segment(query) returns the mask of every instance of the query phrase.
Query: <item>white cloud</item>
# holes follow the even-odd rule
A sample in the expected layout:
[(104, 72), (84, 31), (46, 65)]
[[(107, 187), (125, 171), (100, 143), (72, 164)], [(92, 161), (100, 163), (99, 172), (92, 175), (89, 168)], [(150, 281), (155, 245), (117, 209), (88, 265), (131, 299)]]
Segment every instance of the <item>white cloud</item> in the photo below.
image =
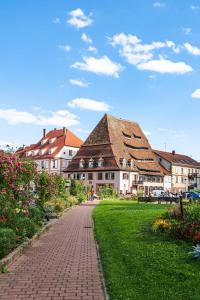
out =
[(60, 18), (56, 17), (57, 18), (53, 19), (53, 23), (55, 24), (59, 24), (60, 22)]
[(119, 52), (121, 56), (125, 58), (128, 63), (135, 65), (149, 61), (153, 59), (154, 57), (154, 53), (155, 51), (160, 49), (165, 48), (171, 49), (174, 53), (179, 53), (181, 48), (178, 46), (172, 41), (167, 41), (163, 42), (157, 41), (158, 42), (153, 41), (152, 43), (148, 44), (143, 44), (142, 42), (137, 36), (129, 34), (127, 35), (123, 33), (122, 33), (114, 35), (110, 40), (110, 41), (113, 47), (117, 46), (121, 47)]
[(66, 110), (60, 110), (53, 112), (44, 112), (40, 114), (36, 115), (34, 115), (31, 113), (23, 111), (18, 111), (15, 109), (0, 109), (0, 119), (7, 121), (8, 125), (27, 124), (43, 125), (70, 126), (79, 124), (79, 121), (77, 116), (70, 112)]
[(98, 52), (97, 48), (92, 46), (89, 46), (88, 49), (88, 51), (96, 53)]
[(88, 87), (89, 85), (89, 83), (85, 81), (78, 79), (70, 79), (69, 81), (72, 85), (76, 85), (82, 87)]
[(192, 93), (191, 97), (194, 98), (200, 99), (200, 89), (197, 89)]
[(191, 33), (191, 28), (187, 27), (185, 28), (183, 28), (184, 35), (185, 33), (187, 35)]
[(189, 53), (193, 55), (200, 55), (200, 48), (197, 47), (192, 45), (189, 43), (184, 43), (184, 46), (185, 48), (188, 52)]
[(111, 60), (106, 56), (102, 56), (102, 57), (98, 59), (93, 57), (83, 57), (83, 61), (85, 62), (77, 62), (72, 65), (72, 67), (78, 69), (90, 72), (97, 74), (99, 74), (116, 77), (117, 78), (119, 77), (119, 73), (121, 72), (123, 68), (122, 67), (119, 63), (114, 62)]
[(21, 123), (29, 124), (33, 123), (37, 121), (37, 118), (33, 115), (30, 113), (22, 111), (18, 111), (15, 109), (0, 109), (0, 119), (6, 120), (9, 123), (7, 124), (13, 125)]
[(71, 49), (72, 48), (68, 45), (59, 45), (58, 48), (64, 50), (65, 52), (69, 52)]
[(73, 101), (68, 102), (68, 106), (74, 108), (80, 108), (95, 111), (108, 111), (110, 107), (107, 103), (91, 99), (87, 98), (78, 98), (76, 99), (71, 100)]
[(161, 58), (157, 60), (151, 60), (147, 62), (142, 63), (137, 65), (137, 68), (140, 70), (144, 70), (158, 72), (164, 74), (164, 73), (175, 74), (184, 74), (192, 71), (193, 70), (192, 67), (183, 62), (175, 62)]
[(89, 43), (89, 44), (93, 42), (91, 38), (85, 33), (82, 33), (81, 38), (85, 43)]
[(153, 7), (158, 8), (162, 8), (166, 6), (166, 4), (162, 2), (155, 2), (153, 5)]
[(85, 15), (83, 11), (79, 8), (77, 8), (69, 13), (70, 18), (67, 22), (71, 25), (77, 28), (78, 29), (86, 27), (92, 24), (92, 19), (88, 16)]

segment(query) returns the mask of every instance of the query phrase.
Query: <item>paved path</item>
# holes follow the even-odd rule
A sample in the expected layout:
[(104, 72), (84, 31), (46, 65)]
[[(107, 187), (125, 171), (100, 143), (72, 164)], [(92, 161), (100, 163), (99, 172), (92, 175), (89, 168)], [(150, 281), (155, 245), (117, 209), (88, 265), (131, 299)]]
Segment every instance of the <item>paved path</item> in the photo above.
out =
[(63, 216), (48, 232), (43, 235), (26, 251), (24, 255), (17, 259), (9, 268), (10, 273), (6, 274), (0, 274), (0, 299), (19, 300), (25, 299), (30, 300), (34, 299), (38, 300), (42, 299), (61, 300), (63, 299), (74, 300), (80, 299), (85, 300), (103, 300), (104, 298), (98, 266), (98, 261), (96, 251), (96, 247), (92, 227), (92, 221), (91, 214), (94, 206), (90, 204), (86, 204), (72, 209)]

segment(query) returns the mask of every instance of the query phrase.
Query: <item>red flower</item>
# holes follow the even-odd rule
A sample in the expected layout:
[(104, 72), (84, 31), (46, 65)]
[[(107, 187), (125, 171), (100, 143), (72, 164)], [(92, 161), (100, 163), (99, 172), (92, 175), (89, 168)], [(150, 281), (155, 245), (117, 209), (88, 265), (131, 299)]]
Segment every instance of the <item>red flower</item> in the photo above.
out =
[(194, 238), (195, 241), (200, 241), (200, 234), (196, 234)]

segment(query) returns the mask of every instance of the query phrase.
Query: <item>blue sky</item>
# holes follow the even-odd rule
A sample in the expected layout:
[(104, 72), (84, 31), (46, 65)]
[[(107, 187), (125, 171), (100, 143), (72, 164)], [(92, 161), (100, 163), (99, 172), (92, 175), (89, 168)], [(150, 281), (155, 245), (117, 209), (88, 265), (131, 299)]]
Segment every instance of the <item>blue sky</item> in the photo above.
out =
[(51, 129), (65, 126), (84, 139), (102, 116), (106, 112), (119, 117), (137, 121), (147, 134), (152, 147), (170, 151), (174, 149), (180, 153), (187, 154), (200, 160), (200, 141), (199, 137), (200, 125), (199, 109), (200, 105), (200, 1), (184, 1), (112, 0), (108, 1), (86, 0), (82, 1), (64, 0), (7, 0), (0, 3), (0, 76), (0, 144), (11, 143), (19, 145), (34, 143), (40, 138), (43, 128)]

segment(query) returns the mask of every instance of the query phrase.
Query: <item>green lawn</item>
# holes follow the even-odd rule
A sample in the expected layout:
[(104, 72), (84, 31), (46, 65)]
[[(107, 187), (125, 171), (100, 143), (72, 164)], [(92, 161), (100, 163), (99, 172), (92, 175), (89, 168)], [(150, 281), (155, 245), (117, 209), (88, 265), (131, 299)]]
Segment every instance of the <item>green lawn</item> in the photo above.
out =
[(99, 244), (102, 264), (108, 292), (111, 300), (116, 300), (120, 299), (125, 300), (131, 299), (146, 300), (200, 300), (200, 262), (196, 262), (187, 255), (192, 246), (184, 242), (171, 240), (164, 236), (152, 233), (150, 229), (152, 223), (154, 219), (165, 211), (169, 205), (138, 204), (128, 201), (119, 201), (103, 201), (95, 208), (93, 216), (95, 225), (96, 238)]

